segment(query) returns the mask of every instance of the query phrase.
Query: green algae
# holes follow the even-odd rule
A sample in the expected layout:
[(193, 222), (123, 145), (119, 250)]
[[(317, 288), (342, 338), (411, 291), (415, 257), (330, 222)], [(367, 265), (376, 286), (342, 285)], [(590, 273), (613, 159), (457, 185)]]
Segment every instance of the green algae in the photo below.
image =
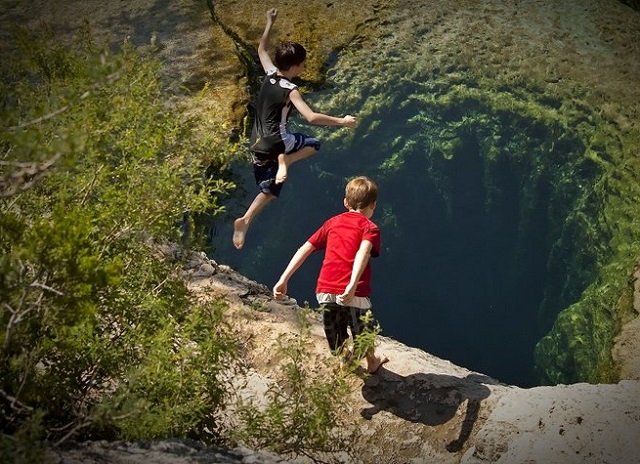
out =
[[(615, 377), (616, 368), (611, 356), (615, 336), (620, 328), (621, 322), (632, 310), (628, 292), (628, 277), (640, 255), (638, 220), (640, 209), (637, 199), (640, 192), (637, 153), (640, 147), (633, 138), (622, 138), (623, 143), (620, 147), (620, 134), (610, 129), (608, 138), (604, 130), (593, 139), (603, 141), (610, 147), (605, 154), (610, 161), (602, 178), (594, 187), (592, 197), (596, 198), (586, 210), (575, 238), (599, 253), (593, 253), (597, 275), (576, 302), (559, 314), (549, 333), (538, 344), (535, 355), (542, 379), (547, 383), (568, 383), (578, 381), (602, 382), (619, 380)], [(585, 249), (574, 258), (573, 268), (582, 265), (589, 249)], [(593, 153), (589, 151), (584, 156), (593, 158)], [(598, 157), (598, 164), (605, 164), (602, 159)]]
[[(570, 383), (580, 381), (613, 381), (616, 369), (610, 353), (625, 308), (619, 307), (620, 296), (625, 291), (628, 274), (640, 256), (638, 220), (640, 191), (637, 175), (640, 167), (634, 154), (640, 151), (637, 139), (616, 129), (616, 124), (585, 103), (579, 92), (548, 96), (535, 87), (497, 90), (494, 81), (488, 89), (471, 74), (457, 73), (434, 80), (415, 82), (405, 78), (399, 87), (412, 87), (412, 93), (405, 95), (389, 86), (384, 94), (364, 90), (359, 115), (367, 131), (380, 130), (384, 108), (395, 108), (404, 129), (410, 128), (411, 137), (393, 137), (376, 149), (387, 154), (373, 171), (383, 178), (403, 171), (409, 157), (424, 156), (429, 160), (428, 175), (446, 202), (451, 203), (451, 175), (447, 175), (447, 164), (460, 155), (466, 139), (473, 138), (484, 161), (483, 180), (487, 194), (486, 207), (489, 211), (495, 200), (490, 192), (500, 192), (500, 185), (493, 168), (504, 159), (517, 164), (522, 181), (520, 228), (527, 229), (527, 216), (542, 200), (548, 204), (548, 225), (546, 241), (549, 251), (547, 269), (549, 276), (539, 310), (540, 327), (547, 331), (535, 348), (536, 369), (541, 383)], [(550, 192), (544, 199), (539, 198), (542, 182)], [(331, 134), (327, 137), (341, 138), (340, 143), (349, 144), (342, 134)], [(393, 124), (387, 123), (387, 133), (394, 133)]]

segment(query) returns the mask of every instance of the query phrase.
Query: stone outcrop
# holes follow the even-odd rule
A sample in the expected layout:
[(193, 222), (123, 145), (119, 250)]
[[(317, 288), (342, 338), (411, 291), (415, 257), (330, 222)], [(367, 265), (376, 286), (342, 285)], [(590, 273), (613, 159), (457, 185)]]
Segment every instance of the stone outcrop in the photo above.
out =
[[(503, 384), (487, 376), (464, 368), (388, 338), (380, 337), (378, 349), (391, 359), (376, 375), (354, 379), (352, 420), (358, 422), (362, 435), (356, 447), (362, 462), (421, 463), (548, 462), (627, 463), (640, 461), (640, 450), (635, 444), (640, 432), (640, 405), (637, 401), (640, 385), (637, 380), (625, 380), (613, 385), (576, 384), (524, 389)], [(299, 308), (291, 301), (281, 304), (271, 300), (269, 289), (238, 274), (233, 270), (207, 260), (215, 270), (210, 276), (200, 276), (194, 283), (194, 289), (204, 295), (225, 295), (231, 305), (262, 307), (262, 311), (253, 313), (250, 322), (243, 318), (242, 324), (250, 324), (258, 354), (252, 355), (255, 365), (255, 375), (249, 384), (256, 386), (256, 395), (260, 390), (260, 380), (269, 376), (272, 363), (262, 348), (280, 334), (298, 330), (295, 313)], [(329, 356), (320, 322), (312, 327), (313, 350), (309, 355), (311, 363)]]
[(640, 306), (640, 262), (636, 267), (630, 279), (630, 285), (632, 288), (632, 311), (625, 320), (617, 337), (613, 352), (613, 358), (620, 370), (620, 378), (627, 379), (640, 380), (640, 338)]
[[(623, 463), (640, 462), (640, 449), (636, 445), (640, 430), (640, 381), (626, 380), (613, 385), (576, 384), (524, 389), (508, 385), (385, 337), (380, 337), (378, 349), (391, 359), (376, 375), (352, 378), (351, 415), (348, 419), (358, 425), (360, 436), (354, 447), (362, 463), (382, 462), (395, 463), (522, 463), (526, 462), (563, 463)], [(243, 394), (260, 398), (273, 375), (273, 359), (266, 347), (281, 334), (295, 333), (299, 328), (296, 312), (299, 308), (292, 299), (282, 303), (272, 301), (269, 288), (195, 253), (189, 265), (193, 290), (204, 298), (224, 298), (229, 303), (234, 319), (252, 337), (251, 350), (246, 355), (252, 364)], [(242, 448), (231, 450), (204, 447), (195, 442), (170, 440), (133, 443), (87, 443), (51, 452), (51, 462), (67, 463), (107, 463), (118, 464), (144, 462), (165, 463), (281, 463), (284, 458), (265, 452)], [(312, 324), (309, 362), (320, 364), (329, 356), (320, 321)], [(301, 457), (292, 462), (309, 462)]]
[(76, 445), (64, 450), (53, 450), (48, 453), (46, 460), (47, 464), (197, 464), (205, 463), (214, 464), (275, 464), (283, 462), (281, 457), (265, 451), (257, 451), (242, 447), (231, 450), (217, 447), (206, 447), (197, 442), (189, 440), (152, 440), (133, 443), (121, 442), (88, 442)]

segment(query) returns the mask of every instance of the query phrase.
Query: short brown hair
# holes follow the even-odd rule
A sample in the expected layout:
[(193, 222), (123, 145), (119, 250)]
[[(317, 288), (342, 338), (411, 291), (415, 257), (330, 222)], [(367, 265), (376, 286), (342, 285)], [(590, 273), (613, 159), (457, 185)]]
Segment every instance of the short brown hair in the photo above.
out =
[(365, 176), (361, 176), (351, 179), (347, 184), (345, 190), (345, 198), (349, 207), (355, 210), (360, 210), (368, 206), (377, 201), (378, 187), (374, 181)]
[(285, 41), (279, 43), (276, 47), (275, 52), (274, 61), (277, 68), (282, 71), (286, 71), (295, 65), (299, 65), (306, 60), (306, 49), (299, 43), (291, 41)]

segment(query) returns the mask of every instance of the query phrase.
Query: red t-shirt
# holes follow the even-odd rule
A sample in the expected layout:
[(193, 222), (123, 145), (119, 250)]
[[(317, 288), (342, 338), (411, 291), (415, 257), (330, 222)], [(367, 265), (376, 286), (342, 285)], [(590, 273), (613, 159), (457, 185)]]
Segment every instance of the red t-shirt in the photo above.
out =
[[(380, 245), (380, 231), (377, 225), (360, 212), (349, 211), (328, 219), (308, 240), (315, 249), (325, 249), (325, 255), (316, 286), (316, 293), (342, 294), (350, 280), (355, 257), (362, 241), (367, 240), (373, 244), (371, 256), (375, 257), (379, 255)], [(371, 294), (370, 281), (370, 265), (368, 262), (361, 276), (356, 288), (356, 296), (367, 297)]]

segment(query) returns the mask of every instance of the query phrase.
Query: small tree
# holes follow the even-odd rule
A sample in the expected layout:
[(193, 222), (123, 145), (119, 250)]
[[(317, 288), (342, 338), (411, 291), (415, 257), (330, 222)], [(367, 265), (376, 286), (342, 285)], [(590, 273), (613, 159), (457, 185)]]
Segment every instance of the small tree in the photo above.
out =
[(356, 424), (347, 419), (348, 400), (352, 390), (347, 379), (355, 370), (340, 369), (336, 358), (328, 358), (325, 364), (318, 366), (309, 362), (310, 343), (310, 309), (299, 310), (300, 333), (281, 335), (278, 339), (275, 356), (281, 360), (278, 366), (279, 377), (269, 388), (266, 394), (266, 404), (258, 404), (252, 399), (239, 400), (238, 409), (239, 424), (235, 436), (240, 441), (258, 449), (267, 449), (286, 456), (305, 456), (316, 462), (338, 462), (351, 455), (353, 438), (357, 431)]
[(217, 199), (235, 186), (231, 183), (203, 175), (208, 165), (224, 166), (234, 151), (215, 131), (194, 131), (199, 121), (193, 116), (188, 118), (169, 103), (158, 77), (159, 62), (126, 44), (117, 55), (97, 47), (86, 32), (72, 45), (60, 45), (44, 27), (42, 35), (17, 34), (15, 40), (16, 52), (3, 61), (0, 79), (1, 115), (0, 144), (0, 379), (1, 420), (0, 454), (30, 461), (35, 448), (22, 445), (37, 440), (58, 444), (69, 438), (147, 438), (165, 436), (190, 436), (213, 442), (218, 436), (216, 413), (224, 404), (227, 387), (220, 377), (236, 357), (233, 339), (222, 317), (223, 303), (197, 304), (185, 285), (178, 261), (159, 252), (159, 243), (180, 243), (185, 226), (196, 213), (219, 214), (223, 209)]

